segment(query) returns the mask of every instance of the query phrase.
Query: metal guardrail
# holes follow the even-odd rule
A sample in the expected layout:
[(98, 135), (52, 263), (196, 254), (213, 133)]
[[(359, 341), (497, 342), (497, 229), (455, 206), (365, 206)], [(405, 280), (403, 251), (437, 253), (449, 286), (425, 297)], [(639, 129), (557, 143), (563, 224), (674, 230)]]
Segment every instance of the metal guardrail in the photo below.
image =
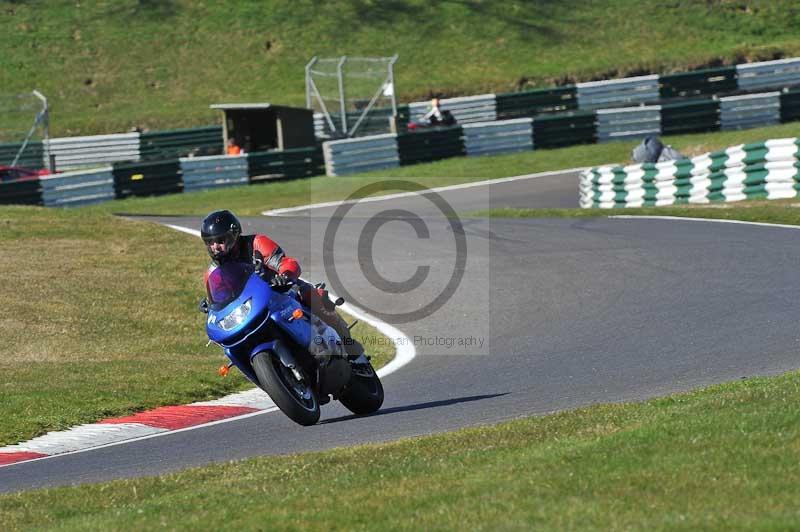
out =
[(497, 119), (501, 120), (525, 117), (532, 117), (544, 113), (551, 113), (577, 109), (577, 97), (575, 85), (570, 86), (532, 90), (514, 93), (496, 94)]
[(248, 172), (250, 183), (273, 179), (308, 177), (322, 174), (324, 170), (324, 162), (321, 148), (317, 145), (312, 147), (262, 152), (254, 152), (247, 154)]
[(554, 148), (579, 144), (596, 143), (596, 113), (592, 111), (572, 111), (559, 115), (547, 116), (543, 115), (533, 119), (533, 125), (535, 144), (537, 148)]
[(700, 132), (716, 131), (720, 129), (719, 109), (720, 105), (718, 100), (704, 99), (661, 105), (661, 133), (667, 135)]
[[(392, 129), (392, 109), (388, 108), (373, 108), (370, 114), (363, 118), (361, 116), (361, 112), (351, 112), (347, 114), (348, 123), (354, 124), (359, 120), (363, 120), (356, 131), (356, 138), (385, 134)], [(314, 125), (315, 135), (317, 139), (331, 139), (333, 135), (330, 126), (323, 113), (314, 113)], [(336, 113), (331, 113), (331, 117), (336, 124), (341, 115)]]
[(313, 116), (314, 122), (315, 135), (317, 139), (326, 139), (331, 138), (332, 132), (331, 128), (326, 119), (324, 114), (319, 112), (315, 112)]
[[(47, 167), (47, 161), (45, 160), (43, 143), (40, 141), (30, 141), (25, 147), (25, 149), (17, 162), (18, 167), (19, 166), (36, 170)], [(0, 165), (11, 165), (22, 146), (22, 143), (2, 143), (0, 146)]]
[(249, 183), (248, 168), (248, 161), (246, 155), (236, 156), (214, 156), (179, 158), (183, 179), (183, 188), (184, 192), (241, 185)]
[[(493, 121), (497, 119), (497, 111), (496, 98), (495, 94), (484, 94), (474, 96), (450, 98), (440, 100), (440, 109), (450, 111), (459, 124)], [(418, 120), (422, 118), (430, 108), (429, 102), (414, 102), (409, 104), (410, 116), (410, 120)]]
[(781, 114), (781, 121), (782, 123), (800, 120), (800, 89), (796, 89), (782, 92), (780, 96)]
[(386, 134), (367, 137), (325, 142), (323, 146), (326, 172), (327, 176), (337, 176), (373, 170), (397, 167), (400, 163), (397, 136), (393, 134)]
[(43, 203), (40, 179), (23, 179), (20, 180), (0, 182), (0, 205), (42, 205)]
[(203, 156), (222, 155), (223, 149), (222, 126), (210, 126), (206, 127), (179, 129), (142, 133), (140, 140), (141, 160), (153, 160), (192, 156), (196, 157)]
[(737, 65), (736, 69), (739, 89), (748, 90), (755, 90), (768, 88), (777, 89), (796, 85), (800, 85), (800, 58), (792, 58), (779, 60)]
[(663, 75), (659, 77), (660, 97), (664, 99), (683, 97), (708, 96), (729, 93), (737, 90), (736, 68), (732, 66), (727, 66), (700, 70)]
[(512, 120), (489, 122), (491, 123), (467, 124), (463, 126), (464, 147), (468, 156), (497, 154), (531, 150), (534, 148), (532, 118), (521, 118)]
[(659, 100), (659, 75), (649, 75), (611, 80), (582, 83), (576, 84), (577, 92), (578, 108), (583, 110), (607, 107), (624, 106)]
[(114, 180), (111, 166), (99, 169), (84, 171), (77, 171), (41, 177), (42, 194), (44, 205), (49, 207), (72, 206), (104, 202), (115, 199)]
[(722, 130), (741, 129), (779, 124), (781, 119), (780, 110), (780, 92), (728, 97), (720, 99), (720, 122)]
[[(800, 84), (800, 58), (719, 67), (679, 73), (624, 78), (531, 90), (514, 93), (491, 94), (445, 99), (440, 100), (442, 109), (450, 110), (460, 124), (464, 124), (536, 116), (545, 113), (557, 113), (577, 109), (586, 110), (632, 106), (636, 104), (659, 104), (668, 109), (683, 103), (665, 101), (677, 98), (718, 96), (742, 90), (749, 91), (765, 87), (782, 88)], [(701, 122), (696, 128), (681, 117), (666, 111), (677, 119), (667, 128), (676, 132), (707, 131), (714, 129), (713, 109), (709, 106), (698, 105), (693, 108)], [(398, 107), (400, 133), (407, 120), (419, 120), (429, 108), (429, 102), (412, 102)], [(330, 138), (322, 114), (315, 116), (315, 130), (318, 138)], [(409, 113), (401, 113), (400, 108), (407, 107)]]
[(463, 130), (462, 126), (435, 128), (407, 134), (398, 135), (397, 140), (401, 166), (434, 161), (447, 158), (466, 155), (463, 138)]
[(147, 196), (168, 194), (181, 192), (183, 187), (179, 161), (175, 159), (149, 162), (117, 163), (113, 164), (114, 185), (116, 198), (125, 198), (131, 196)]
[(661, 131), (661, 106), (648, 106), (646, 107), (638, 107), (600, 110), (596, 110), (597, 136), (598, 142), (606, 142), (610, 141), (642, 138), (648, 135), (658, 135)]
[(115, 162), (136, 161), (140, 160), (140, 133), (127, 133), (123, 134), (57, 138), (50, 139), (44, 142), (44, 150), (49, 152), (51, 157), (55, 157), (55, 165), (57, 170), (68, 170), (105, 165)]

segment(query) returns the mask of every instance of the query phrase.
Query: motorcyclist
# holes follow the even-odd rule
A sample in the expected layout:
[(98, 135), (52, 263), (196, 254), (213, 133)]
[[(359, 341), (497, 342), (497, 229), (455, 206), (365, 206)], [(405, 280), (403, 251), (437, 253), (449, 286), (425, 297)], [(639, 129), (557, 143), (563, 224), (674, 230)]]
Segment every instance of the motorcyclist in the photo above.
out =
[(201, 236), (212, 260), (205, 274), (204, 283), (206, 287), (210, 275), (219, 265), (229, 261), (253, 263), (259, 275), (277, 291), (286, 291), (294, 284), (299, 285), (301, 302), (311, 308), (312, 312), (335, 330), (342, 339), (349, 358), (358, 360), (364, 353), (363, 346), (351, 337), (347, 324), (336, 312), (335, 305), (330, 299), (327, 291), (305, 282), (299, 278), (301, 271), (300, 265), (294, 258), (287, 256), (279, 245), (264, 234), (242, 235), (241, 224), (234, 214), (227, 210), (221, 210), (210, 213), (203, 221), (201, 227)]

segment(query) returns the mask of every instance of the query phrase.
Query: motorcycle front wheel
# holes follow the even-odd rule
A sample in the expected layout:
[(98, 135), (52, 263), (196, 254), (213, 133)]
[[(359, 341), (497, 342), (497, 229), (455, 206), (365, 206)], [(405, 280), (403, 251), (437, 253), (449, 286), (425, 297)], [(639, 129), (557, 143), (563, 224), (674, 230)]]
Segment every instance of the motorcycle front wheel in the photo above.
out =
[(349, 410), (355, 414), (360, 415), (366, 415), (371, 414), (379, 410), (384, 400), (384, 391), (380, 380), (370, 364), (366, 371), (358, 371), (354, 369), (350, 380), (337, 399)]
[(297, 423), (304, 426), (308, 426), (316, 424), (320, 417), (320, 406), (315, 392), (306, 378), (298, 380), (293, 371), (282, 363), (279, 358), (268, 352), (257, 353), (252, 360), (252, 366), (263, 388), (284, 414)]

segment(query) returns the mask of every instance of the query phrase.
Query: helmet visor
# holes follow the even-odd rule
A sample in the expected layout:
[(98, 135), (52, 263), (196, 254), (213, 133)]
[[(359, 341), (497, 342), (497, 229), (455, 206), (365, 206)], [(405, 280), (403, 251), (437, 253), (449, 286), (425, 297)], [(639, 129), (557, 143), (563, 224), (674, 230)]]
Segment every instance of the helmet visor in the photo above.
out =
[(231, 232), (227, 232), (220, 235), (203, 236), (203, 240), (211, 255), (215, 257), (223, 256), (230, 252), (236, 241), (236, 236)]

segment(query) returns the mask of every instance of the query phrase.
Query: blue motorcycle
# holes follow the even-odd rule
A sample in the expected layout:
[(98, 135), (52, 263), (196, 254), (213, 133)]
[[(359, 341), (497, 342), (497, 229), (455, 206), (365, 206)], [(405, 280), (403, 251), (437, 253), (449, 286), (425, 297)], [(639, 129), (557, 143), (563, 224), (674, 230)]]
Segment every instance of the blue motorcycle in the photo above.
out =
[(364, 415), (376, 412), (383, 404), (384, 394), (380, 380), (366, 357), (352, 361), (347, 356), (338, 333), (319, 318), (300, 302), (299, 287), (295, 285), (285, 292), (276, 291), (256, 273), (252, 265), (245, 263), (226, 263), (211, 272), (207, 283), (208, 297), (205, 309), (207, 313), (206, 330), (209, 339), (223, 348), (226, 357), (251, 381), (265, 391), (282, 411), (296, 423), (307, 426), (315, 424), (320, 418), (320, 405), (329, 402), (331, 396), (355, 414)]

